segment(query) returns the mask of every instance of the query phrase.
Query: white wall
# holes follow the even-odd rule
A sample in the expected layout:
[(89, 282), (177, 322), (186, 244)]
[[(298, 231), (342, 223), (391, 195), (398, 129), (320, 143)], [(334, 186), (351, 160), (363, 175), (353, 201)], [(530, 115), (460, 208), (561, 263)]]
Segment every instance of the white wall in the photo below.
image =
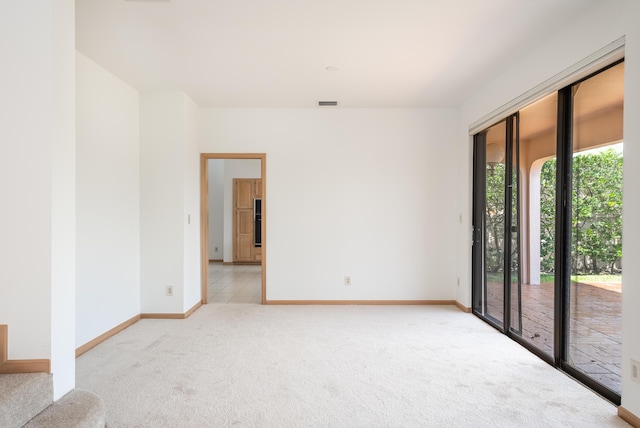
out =
[(208, 202), (209, 224), (209, 254), (208, 258), (212, 260), (222, 260), (224, 253), (223, 240), (224, 232), (224, 159), (208, 159), (208, 185), (209, 195)]
[(640, 313), (636, 309), (640, 304), (640, 290), (635, 283), (640, 273), (640, 266), (632, 261), (640, 258), (640, 227), (635, 221), (640, 215), (640, 203), (635, 197), (640, 191), (640, 127), (636, 119), (640, 113), (640, 31), (635, 21), (640, 14), (640, 6), (635, 0), (613, 0), (597, 3), (584, 14), (575, 16), (563, 29), (542, 41), (537, 49), (523, 53), (522, 57), (513, 61), (511, 67), (481, 88), (460, 106), (460, 118), (458, 136), (458, 212), (464, 218), (457, 230), (457, 245), (458, 275), (462, 278), (456, 299), (467, 306), (471, 306), (471, 255), (470, 238), (472, 150), (472, 142), (468, 131), (469, 125), (605, 46), (626, 35), (625, 123), (624, 127), (625, 157), (623, 256), (625, 261), (623, 275), (623, 381), (622, 404), (636, 415), (640, 415), (640, 384), (631, 381), (629, 358), (640, 360), (640, 340), (634, 327), (640, 324)]
[[(3, 154), (0, 158), (0, 198), (3, 207), (0, 211), (0, 258), (3, 262), (0, 271), (0, 285), (2, 293), (0, 300), (0, 323), (9, 325), (9, 359), (36, 358), (50, 358), (51, 272), (51, 142), (53, 123), (51, 74), (52, 70), (49, 33), (52, 19), (50, 7), (35, 17), (27, 3), (14, 3), (0, 15), (1, 40), (22, 40), (22, 43), (5, 43), (1, 45), (3, 62), (13, 66), (0, 68), (1, 78), (0, 114), (2, 118), (0, 129), (0, 142)], [(26, 100), (47, 100), (34, 104)]]
[(629, 362), (631, 358), (640, 361), (640, 336), (637, 329), (640, 324), (640, 287), (637, 280), (640, 276), (640, 265), (635, 261), (640, 260), (640, 225), (637, 220), (640, 216), (640, 201), (637, 196), (640, 192), (640, 122), (638, 118), (640, 114), (640, 28), (637, 24), (637, 19), (640, 15), (640, 2), (628, 0), (626, 8), (622, 13), (626, 18), (625, 25), (626, 39), (625, 82), (624, 153), (623, 254), (624, 265), (623, 272), (623, 378), (622, 405), (640, 418), (640, 385), (631, 379)]
[(184, 167), (183, 174), (183, 219), (184, 265), (183, 283), (184, 291), (182, 312), (185, 312), (201, 301), (201, 246), (200, 223), (200, 159), (199, 146), (200, 108), (185, 94), (183, 98), (184, 106), (184, 142), (183, 163)]
[[(184, 251), (183, 244), (184, 201), (183, 196), (184, 141), (183, 137), (184, 94), (176, 92), (170, 93), (142, 93), (140, 99), (141, 212), (141, 312), (177, 313), (182, 312), (183, 294)], [(165, 286), (173, 286), (173, 296), (166, 296)]]
[[(450, 299), (454, 298), (455, 264), (455, 243), (451, 238), (455, 233), (455, 189), (448, 179), (457, 155), (451, 148), (455, 141), (456, 111), (452, 109), (204, 109), (201, 152), (247, 152), (267, 154), (267, 244), (267, 300), (334, 299), (340, 300), (417, 299)], [(342, 284), (344, 275), (352, 276), (352, 284), (349, 288)]]
[(73, 337), (74, 331), (73, 299), (75, 251), (74, 226), (74, 94), (74, 2), (40, 0), (29, 2), (15, 2), (5, 5), (0, 16), (0, 51), (4, 66), (0, 68), (0, 115), (2, 122), (0, 129), (0, 198), (3, 208), (0, 213), (0, 257), (2, 264), (0, 271), (0, 324), (9, 324), (9, 359), (50, 359), (54, 373), (54, 393), (57, 398), (72, 388), (75, 382)]
[[(196, 144), (198, 137), (198, 110), (191, 100), (183, 92), (142, 93), (140, 97), (141, 215), (141, 313), (182, 313), (200, 299), (199, 240), (199, 157)], [(173, 296), (166, 296), (166, 288), (173, 285)]]
[(52, 31), (50, 35), (52, 42), (51, 53), (53, 61), (53, 73), (49, 77), (53, 86), (53, 133), (52, 144), (51, 205), (52, 209), (51, 276), (51, 370), (53, 376), (54, 399), (58, 399), (75, 387), (75, 344), (74, 335), (76, 323), (74, 310), (75, 306), (76, 256), (76, 203), (75, 199), (76, 183), (75, 108), (75, 7), (72, 1), (58, 0), (51, 3), (53, 10)]
[(80, 346), (140, 313), (140, 167), (139, 144), (139, 92), (126, 84), (80, 53), (76, 54), (77, 157), (77, 224), (77, 258), (76, 313), (77, 323), (75, 346)]
[(261, 160), (257, 159), (226, 159), (224, 162), (224, 179), (223, 208), (224, 212), (223, 221), (224, 262), (233, 262), (234, 255), (233, 248), (233, 178), (261, 178)]

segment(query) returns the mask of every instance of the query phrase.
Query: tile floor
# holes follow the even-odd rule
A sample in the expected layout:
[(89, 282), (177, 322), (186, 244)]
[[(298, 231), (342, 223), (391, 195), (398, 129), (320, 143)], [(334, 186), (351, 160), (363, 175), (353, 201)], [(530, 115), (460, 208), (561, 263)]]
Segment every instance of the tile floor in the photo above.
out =
[(261, 304), (262, 294), (261, 265), (224, 265), (220, 262), (210, 262), (208, 274), (208, 301), (211, 303), (246, 303)]

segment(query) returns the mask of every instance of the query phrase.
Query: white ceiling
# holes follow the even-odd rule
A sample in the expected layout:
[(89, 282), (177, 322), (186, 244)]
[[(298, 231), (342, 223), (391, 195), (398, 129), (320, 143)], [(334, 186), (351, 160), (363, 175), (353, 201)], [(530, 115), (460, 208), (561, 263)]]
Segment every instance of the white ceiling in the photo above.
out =
[[(140, 91), (185, 90), (201, 107), (316, 107), (319, 100), (337, 100), (341, 107), (455, 107), (492, 75), (554, 32), (555, 28), (598, 0), (173, 0), (167, 1), (76, 0), (76, 45), (78, 50)], [(337, 67), (338, 71), (326, 71), (327, 66)]]

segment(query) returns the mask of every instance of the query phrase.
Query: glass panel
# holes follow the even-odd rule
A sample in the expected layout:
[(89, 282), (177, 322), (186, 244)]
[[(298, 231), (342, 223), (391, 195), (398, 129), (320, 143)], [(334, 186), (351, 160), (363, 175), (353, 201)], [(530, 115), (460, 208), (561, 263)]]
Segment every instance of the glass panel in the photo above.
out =
[[(549, 355), (553, 356), (554, 330), (554, 276), (556, 172), (557, 92), (546, 97), (528, 106), (520, 111), (519, 165), (521, 190), (519, 198), (520, 216), (514, 215), (520, 222), (521, 227), (520, 246), (521, 252), (522, 280), (520, 300), (521, 326), (519, 333), (524, 340)], [(512, 284), (512, 293), (517, 289)]]
[(623, 155), (622, 150), (623, 86), (624, 62), (573, 86), (573, 142), (572, 193), (571, 284), (570, 290), (568, 363), (618, 394), (621, 393), (621, 289), (622, 187)]
[(485, 300), (485, 314), (498, 324), (503, 326), (504, 300), (504, 261), (505, 203), (505, 185), (506, 171), (505, 164), (506, 142), (506, 122), (504, 121), (488, 129), (486, 137), (486, 194), (485, 217)]

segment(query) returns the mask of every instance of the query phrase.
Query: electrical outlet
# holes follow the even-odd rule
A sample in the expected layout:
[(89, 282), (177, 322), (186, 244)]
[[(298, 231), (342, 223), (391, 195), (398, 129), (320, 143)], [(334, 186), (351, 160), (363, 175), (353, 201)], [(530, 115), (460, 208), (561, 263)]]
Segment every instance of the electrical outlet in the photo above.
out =
[(632, 378), (635, 382), (640, 383), (640, 362), (639, 362), (635, 360), (631, 359), (631, 370)]
[(350, 286), (351, 284), (351, 277), (349, 276), (345, 276), (344, 279), (344, 285), (346, 286)]
[(214, 249), (214, 253), (215, 251), (216, 253), (219, 251), (218, 247), (215, 247)]
[(170, 286), (166, 286), (166, 296), (173, 296), (173, 286), (169, 285)]

